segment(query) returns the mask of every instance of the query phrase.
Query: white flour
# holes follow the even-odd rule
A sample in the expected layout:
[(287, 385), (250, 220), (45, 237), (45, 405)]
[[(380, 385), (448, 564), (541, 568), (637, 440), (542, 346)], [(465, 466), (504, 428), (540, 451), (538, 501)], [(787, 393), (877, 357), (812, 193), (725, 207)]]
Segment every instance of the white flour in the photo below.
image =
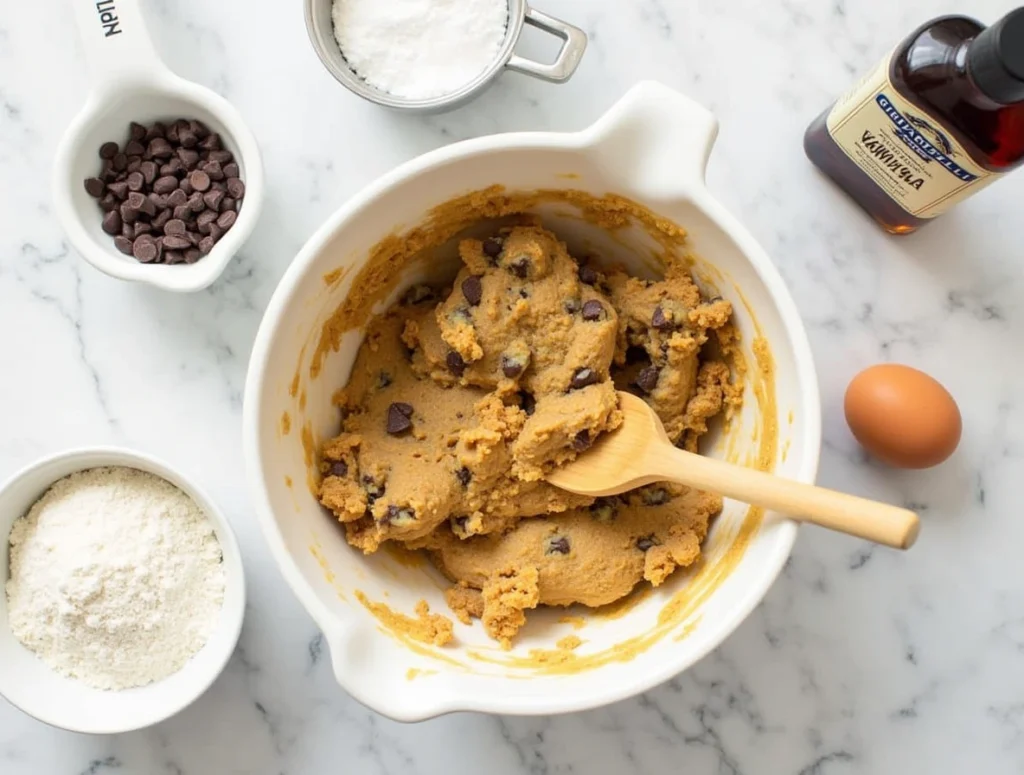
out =
[(335, 37), (348, 63), (370, 85), (397, 96), (419, 99), (451, 94), (469, 83), (493, 62), (504, 40), (508, 12), (506, 0), (334, 0), (332, 11)]
[(10, 537), (10, 578), (6, 585), (10, 623), (14, 636), (57, 672), (102, 689), (118, 690), (144, 685), (177, 672), (205, 643), (215, 627), (223, 600), (225, 581), (221, 550), (210, 522), (190, 497), (160, 477), (129, 468), (99, 468), (72, 475), (56, 483), (13, 527)]

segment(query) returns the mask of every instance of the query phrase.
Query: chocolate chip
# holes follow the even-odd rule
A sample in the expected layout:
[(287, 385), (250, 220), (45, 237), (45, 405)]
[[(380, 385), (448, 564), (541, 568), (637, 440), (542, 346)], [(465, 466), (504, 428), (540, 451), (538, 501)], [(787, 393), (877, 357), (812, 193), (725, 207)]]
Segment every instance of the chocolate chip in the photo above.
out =
[(520, 407), (528, 417), (534, 414), (536, 407), (536, 400), (532, 394), (524, 391), (519, 393), (520, 399)]
[(550, 556), (553, 555), (568, 555), (570, 552), (570, 543), (568, 538), (564, 536), (553, 536), (546, 539), (545, 546), (545, 554)]
[(201, 213), (200, 213), (196, 220), (198, 230), (203, 234), (210, 234), (210, 225), (217, 220), (218, 215), (215, 211), (207, 210)]
[(392, 404), (388, 407), (386, 421), (386, 430), (388, 434), (397, 435), (402, 433), (410, 429), (412, 425), (410, 418), (413, 412), (412, 406), (406, 403), (397, 402)]
[(145, 185), (152, 185), (157, 178), (158, 168), (155, 162), (147, 160), (140, 163), (138, 171), (142, 174)]
[(126, 202), (122, 202), (118, 210), (123, 222), (128, 223), (133, 223), (138, 218), (139, 214), (138, 210), (133, 208)]
[(206, 255), (210, 253), (215, 245), (216, 241), (212, 236), (206, 236), (200, 240), (198, 247), (201, 255)]
[(211, 133), (202, 139), (199, 145), (203, 150), (212, 151), (221, 149), (221, 143), (219, 135), (216, 133)]
[(526, 278), (529, 272), (531, 262), (527, 256), (520, 256), (508, 265), (508, 269), (517, 277), (522, 278)]
[(386, 485), (377, 481), (371, 476), (367, 474), (362, 476), (362, 481), (369, 503), (371, 503), (385, 494), (386, 490)]
[(169, 249), (176, 250), (184, 250), (192, 247), (192, 243), (185, 237), (180, 235), (172, 234), (164, 237), (164, 246)]
[(131, 256), (133, 255), (133, 244), (131, 240), (121, 235), (114, 236), (114, 245), (123, 254)]
[(126, 183), (129, 190), (138, 192), (143, 188), (144, 182), (144, 177), (141, 172), (136, 171), (129, 174), (126, 179)]
[(582, 316), (585, 321), (598, 321), (606, 318), (607, 314), (603, 304), (599, 301), (592, 299), (584, 303), (582, 309)]
[(649, 487), (640, 491), (642, 501), (645, 505), (652, 506), (666, 504), (669, 500), (669, 494), (665, 489), (658, 487)]
[(134, 225), (134, 229), (133, 238), (137, 238), (144, 234), (150, 234), (153, 230), (151, 225), (149, 223), (141, 222), (136, 222)]
[(446, 365), (449, 371), (456, 377), (461, 377), (465, 371), (466, 367), (466, 363), (462, 357), (458, 352), (452, 351), (446, 355)]
[(99, 149), (99, 155), (101, 159), (108, 160), (112, 159), (119, 152), (119, 145), (114, 142), (104, 142)]
[(501, 358), (501, 368), (504, 375), (510, 379), (514, 379), (522, 373), (527, 364), (523, 357), (517, 355), (503, 354)]
[(635, 382), (636, 386), (646, 394), (650, 394), (656, 388), (659, 377), (659, 369), (651, 363), (642, 369), (637, 375)]
[(112, 236), (117, 235), (121, 232), (122, 224), (122, 219), (118, 210), (113, 210), (105, 214), (101, 223), (103, 231)]
[(103, 212), (107, 212), (118, 209), (118, 200), (112, 193), (108, 192), (99, 200), (99, 204)]
[(392, 384), (392, 377), (389, 373), (384, 371), (380, 371), (378, 377), (378, 387), (381, 389), (388, 387)]
[(202, 197), (202, 193), (198, 189), (189, 195), (188, 206), (192, 212), (197, 214), (203, 211), (206, 207)]
[(176, 152), (177, 159), (184, 165), (184, 168), (190, 171), (196, 167), (200, 159), (199, 153), (189, 148), (178, 148)]
[(469, 485), (472, 478), (472, 475), (469, 469), (465, 467), (461, 467), (456, 472), (456, 476), (458, 480), (464, 487)]
[(211, 180), (208, 174), (201, 170), (193, 170), (188, 177), (189, 182), (193, 189), (198, 192), (205, 192), (210, 186)]
[(592, 369), (588, 367), (581, 367), (576, 370), (573, 375), (570, 384), (570, 389), (580, 389), (597, 383), (601, 381), (599, 375)]
[(190, 131), (196, 135), (200, 139), (204, 138), (210, 134), (210, 131), (203, 122), (193, 119), (189, 121)]
[(237, 212), (230, 210), (220, 213), (220, 214), (216, 221), (217, 225), (223, 230), (225, 231), (231, 228), (237, 220)]
[(482, 248), (484, 254), (491, 259), (496, 259), (501, 255), (503, 248), (503, 242), (498, 238), (492, 237), (484, 240)]
[(181, 205), (185, 205), (188, 201), (188, 196), (181, 188), (177, 188), (168, 194), (166, 204), (171, 207), (176, 207)]
[(139, 141), (131, 138), (125, 147), (125, 153), (129, 156), (140, 156), (145, 153), (146, 147)]
[(618, 510), (614, 501), (606, 498), (598, 498), (589, 508), (591, 516), (600, 523), (610, 523), (615, 517)]
[(210, 161), (215, 161), (223, 165), (232, 162), (233, 158), (233, 154), (229, 151), (221, 149), (208, 151), (207, 159)]
[(569, 299), (564, 302), (563, 307), (568, 314), (573, 315), (580, 310), (580, 303), (578, 299)]
[(229, 190), (230, 188), (230, 179), (235, 178), (240, 178), (240, 173), (239, 164), (229, 161), (223, 165), (223, 170), (225, 175), (229, 180)]
[(215, 190), (209, 190), (203, 194), (203, 200), (209, 210), (217, 211), (219, 210), (220, 204), (225, 195), (223, 191)]
[(179, 187), (187, 196), (191, 196), (194, 192), (190, 182), (189, 181), (186, 175), (179, 183)]
[(463, 281), (461, 287), (464, 297), (471, 306), (476, 306), (482, 301), (482, 286), (481, 277), (476, 275), (471, 275)]
[(137, 156), (128, 156), (128, 165), (126, 169), (127, 173), (135, 172), (139, 170), (142, 162), (141, 158)]
[(167, 139), (175, 143), (180, 143), (179, 133), (180, 129), (178, 122), (174, 122), (168, 127), (165, 135)]
[(95, 198), (100, 198), (105, 193), (106, 185), (103, 180), (97, 177), (86, 178), (84, 182), (85, 189), (89, 195)]
[(153, 185), (153, 191), (158, 194), (168, 194), (178, 188), (178, 179), (172, 175), (164, 175), (156, 180)]
[(597, 272), (593, 268), (585, 264), (580, 266), (578, 273), (579, 280), (584, 284), (592, 286), (596, 285), (599, 279)]
[(151, 196), (147, 196), (139, 192), (130, 192), (126, 200), (129, 206), (150, 217), (156, 214), (157, 208), (157, 203)]
[(592, 442), (589, 431), (585, 429), (576, 434), (573, 440), (573, 447), (578, 452), (582, 452), (586, 450), (591, 446)]
[(136, 122), (132, 121), (129, 125), (129, 133), (130, 139), (139, 142), (143, 141), (146, 136), (146, 127)]
[(346, 476), (348, 472), (348, 464), (344, 461), (333, 461), (331, 464), (328, 472), (330, 476), (342, 477)]
[(468, 533), (469, 516), (453, 516), (450, 521), (451, 529), (455, 535), (461, 538), (467, 537)]
[(667, 315), (664, 309), (660, 305), (654, 309), (651, 323), (652, 327), (660, 331), (670, 330), (674, 328), (674, 324), (671, 319), (670, 315)]
[(178, 140), (185, 149), (190, 149), (198, 145), (199, 139), (194, 132), (187, 128), (185, 129), (180, 129), (178, 133)]
[(402, 507), (392, 504), (387, 507), (386, 518), (391, 525), (398, 527), (405, 527), (410, 525), (416, 520), (414, 510), (409, 506)]
[(163, 253), (162, 263), (169, 265), (176, 265), (185, 263), (184, 253), (182, 251), (165, 249)]
[(636, 547), (642, 552), (646, 552), (653, 547), (660, 544), (659, 543), (653, 535), (637, 538)]
[(154, 159), (169, 159), (174, 153), (172, 146), (162, 137), (156, 137), (150, 141), (147, 150), (148, 155)]
[(190, 264), (194, 263), (200, 259), (203, 255), (198, 248), (192, 248), (184, 252), (184, 257), (185, 263)]
[(115, 181), (108, 184), (107, 189), (117, 197), (118, 199), (123, 201), (127, 196), (129, 192), (127, 182), (123, 181)]
[(237, 200), (229, 196), (225, 196), (221, 202), (220, 209), (221, 212), (229, 211), (233, 211), (237, 209)]
[(160, 231), (164, 231), (166, 225), (171, 219), (171, 210), (166, 208), (161, 210), (160, 210), (151, 222), (154, 230)]
[(202, 171), (205, 172), (211, 181), (220, 181), (224, 179), (224, 175), (222, 167), (220, 163), (216, 161), (208, 161), (202, 166)]
[(187, 220), (193, 217), (194, 215), (188, 205), (186, 204), (173, 207), (172, 214), (175, 219)]
[(151, 263), (156, 261), (159, 256), (160, 251), (154, 239), (148, 235), (144, 235), (135, 240), (133, 247), (133, 254), (135, 258), (144, 263)]

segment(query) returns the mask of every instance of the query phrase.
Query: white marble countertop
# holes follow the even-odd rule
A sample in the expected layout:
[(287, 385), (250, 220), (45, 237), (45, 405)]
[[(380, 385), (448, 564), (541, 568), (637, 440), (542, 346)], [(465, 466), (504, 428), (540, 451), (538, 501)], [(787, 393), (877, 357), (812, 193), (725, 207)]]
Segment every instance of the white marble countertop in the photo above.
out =
[[(803, 773), (807, 775), (1024, 771), (1024, 589), (1020, 467), (1024, 449), (1024, 304), (1024, 242), (1019, 234), (1024, 171), (996, 185), (912, 238), (887, 237), (811, 167), (800, 148), (804, 126), (903, 34), (930, 17), (965, 9), (990, 22), (1020, 0), (734, 0), (728, 3), (669, 0), (536, 0), (538, 7), (584, 26), (592, 43), (574, 80), (559, 88), (510, 73), (481, 100), (453, 114), (424, 118), (387, 113), (345, 92), (320, 66), (306, 40), (300, 3), (185, 0), (143, 0), (152, 35), (170, 67), (221, 92), (239, 108), (263, 146), (269, 187), (263, 218), (247, 247), (219, 283), (206, 292), (183, 297), (113, 281), (91, 269), (70, 251), (52, 212), (48, 180), (55, 144), (89, 88), (69, 13), (56, 13), (52, 2), (6, 3), (0, 21), (0, 250), (0, 478), (43, 454), (80, 444), (119, 443), (158, 454), (194, 474), (228, 510), (246, 555), (251, 603), (239, 650), (224, 675), (194, 707), (152, 730), (110, 738), (78, 736), (45, 727), (0, 701), (0, 771), (6, 775), (172, 775), (357, 772), (517, 775), (521, 773)], [(529, 719), (458, 715), (409, 727), (388, 721), (351, 701), (332, 681), (314, 625), (286, 588), (262, 541), (248, 502), (241, 455), (240, 410), (247, 356), (263, 309), (289, 260), (321, 221), (363, 185), (415, 154), (465, 137), (514, 129), (577, 129), (589, 123), (636, 80), (654, 77), (694, 97), (719, 114), (723, 129), (710, 168), (710, 186), (766, 246), (792, 288), (814, 346), (826, 411), (821, 483), (915, 506), (925, 518), (921, 541), (905, 556), (811, 528), (803, 530), (791, 561), (763, 604), (720, 649), (684, 675), (639, 698), (581, 715)], [(964, 414), (965, 438), (953, 460), (930, 472), (898, 472), (867, 462), (845, 428), (840, 403), (847, 380), (863, 366), (892, 359), (933, 373), (955, 393)]]

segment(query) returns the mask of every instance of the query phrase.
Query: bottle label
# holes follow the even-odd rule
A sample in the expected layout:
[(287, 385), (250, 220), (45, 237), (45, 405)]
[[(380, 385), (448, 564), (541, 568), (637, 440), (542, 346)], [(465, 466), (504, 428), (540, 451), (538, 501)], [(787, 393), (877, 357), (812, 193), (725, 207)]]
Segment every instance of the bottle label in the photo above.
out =
[(892, 54), (835, 103), (827, 118), (827, 130), (838, 146), (892, 199), (911, 215), (924, 219), (934, 218), (1001, 176), (978, 165), (938, 120), (897, 92), (889, 78)]

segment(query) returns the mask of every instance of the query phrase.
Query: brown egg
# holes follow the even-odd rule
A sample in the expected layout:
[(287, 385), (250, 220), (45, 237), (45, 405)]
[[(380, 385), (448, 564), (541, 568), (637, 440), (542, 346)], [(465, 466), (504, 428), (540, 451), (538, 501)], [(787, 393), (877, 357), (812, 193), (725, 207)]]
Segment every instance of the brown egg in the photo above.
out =
[(936, 465), (949, 457), (957, 447), (961, 436), (962, 422), (958, 406), (948, 391), (932, 377), (914, 368), (896, 364), (880, 364), (866, 369), (855, 376), (847, 388), (844, 405), (846, 420), (854, 436), (867, 451), (885, 463), (902, 468), (924, 468)]

